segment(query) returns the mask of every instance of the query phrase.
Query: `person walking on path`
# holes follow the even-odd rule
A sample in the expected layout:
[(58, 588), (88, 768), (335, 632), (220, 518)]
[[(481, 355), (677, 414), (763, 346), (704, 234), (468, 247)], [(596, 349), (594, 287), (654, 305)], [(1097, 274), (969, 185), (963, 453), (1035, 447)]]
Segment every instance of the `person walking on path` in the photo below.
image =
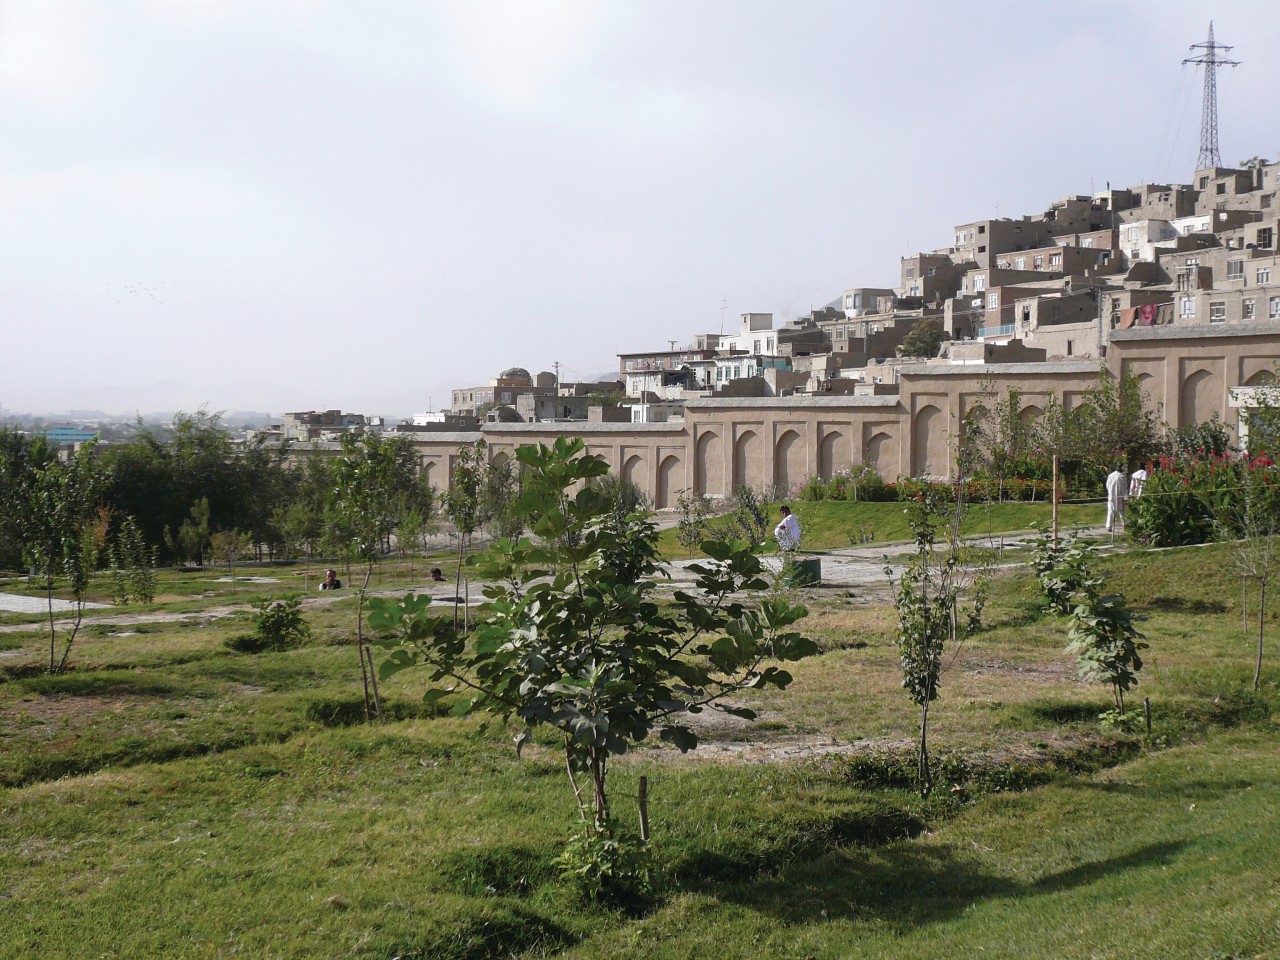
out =
[(1107, 531), (1114, 534), (1123, 521), (1125, 503), (1128, 493), (1128, 477), (1124, 471), (1117, 466), (1107, 477), (1105, 486), (1107, 502), (1106, 525)]

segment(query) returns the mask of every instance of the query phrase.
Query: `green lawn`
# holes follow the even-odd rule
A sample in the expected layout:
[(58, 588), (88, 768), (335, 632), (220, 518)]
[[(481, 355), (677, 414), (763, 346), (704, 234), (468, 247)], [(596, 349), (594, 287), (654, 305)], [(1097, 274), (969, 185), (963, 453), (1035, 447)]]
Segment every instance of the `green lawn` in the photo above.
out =
[[(795, 502), (790, 505), (801, 521), (804, 536), (803, 544), (805, 551), (824, 551), (910, 540), (912, 536), (905, 513), (905, 504), (898, 502), (855, 503), (844, 501), (824, 500), (813, 502)], [(962, 533), (966, 536), (978, 536), (1028, 530), (1051, 523), (1051, 504), (1040, 502), (1006, 502), (992, 505), (977, 504), (969, 508), (962, 523)], [(1099, 525), (1105, 520), (1105, 506), (1101, 504), (1061, 504), (1060, 509), (1060, 525), (1064, 530), (1076, 525)], [(661, 545), (664, 556), (679, 558), (688, 554), (678, 543), (675, 528), (663, 531)], [(778, 517), (777, 504), (767, 506), (771, 530)]]
[[(631, 914), (585, 906), (558, 880), (551, 863), (572, 826), (572, 798), (552, 739), (541, 738), (517, 761), (507, 731), (423, 709), (420, 676), (401, 674), (383, 688), (393, 720), (370, 728), (361, 717), (351, 598), (309, 610), (313, 641), (287, 653), (236, 655), (223, 642), (249, 625), (245, 613), (218, 621), (89, 627), (64, 678), (38, 674), (42, 637), (36, 628), (0, 636), (0, 957), (427, 957), (909, 957), (1270, 957), (1280, 939), (1280, 762), (1277, 757), (1280, 662), (1268, 661), (1261, 693), (1250, 692), (1252, 643), (1240, 633), (1239, 586), (1221, 546), (1113, 556), (1101, 566), (1139, 612), (1151, 647), (1136, 696), (1152, 698), (1154, 747), (1098, 727), (1107, 691), (1075, 680), (1062, 622), (1038, 612), (1033, 581), (1022, 572), (996, 581), (984, 631), (950, 659), (933, 717), (942, 788), (922, 802), (906, 778), (916, 714), (901, 692), (891, 610), (813, 590), (809, 626), (824, 653), (795, 665), (791, 689), (749, 697), (763, 720), (706, 729), (711, 762), (644, 748), (616, 762), (612, 776), (617, 815), (633, 821), (636, 778), (650, 777), (659, 898)], [(869, 747), (851, 756), (785, 751), (859, 740)], [(769, 763), (734, 762), (732, 750), (744, 745), (773, 758)]]

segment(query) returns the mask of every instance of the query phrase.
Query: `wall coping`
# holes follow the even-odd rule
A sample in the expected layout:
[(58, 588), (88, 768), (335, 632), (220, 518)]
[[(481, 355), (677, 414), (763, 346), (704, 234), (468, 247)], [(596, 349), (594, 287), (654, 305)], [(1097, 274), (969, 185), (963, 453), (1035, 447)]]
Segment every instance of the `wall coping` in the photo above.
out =
[(1197, 339), (1269, 336), (1280, 337), (1280, 324), (1265, 323), (1209, 324), (1192, 324), (1180, 325), (1176, 324), (1168, 325), (1130, 328), (1123, 330), (1112, 330), (1110, 338), (1112, 342)]
[(505, 423), (483, 424), (482, 429), (486, 435), (507, 433), (576, 436), (596, 434), (643, 433), (679, 433), (685, 430), (685, 422), (681, 420), (655, 423), (580, 421), (545, 421), (530, 423)]
[(899, 371), (900, 376), (960, 376), (969, 377), (986, 375), (1045, 374), (1096, 374), (1102, 366), (1101, 360), (1082, 360), (1076, 361), (1015, 362), (971, 364), (904, 364)]
[(866, 407), (870, 408), (891, 407), (899, 404), (899, 395), (862, 395), (843, 394), (831, 396), (803, 395), (784, 397), (729, 397), (701, 398), (686, 401), (686, 408), (698, 410), (736, 408), (821, 409)]

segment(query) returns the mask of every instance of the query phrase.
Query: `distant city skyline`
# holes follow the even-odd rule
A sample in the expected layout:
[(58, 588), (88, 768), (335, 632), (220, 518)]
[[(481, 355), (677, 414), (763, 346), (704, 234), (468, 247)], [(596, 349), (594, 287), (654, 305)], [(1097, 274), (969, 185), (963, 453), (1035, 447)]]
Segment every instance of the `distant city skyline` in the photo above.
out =
[(747, 311), (773, 312), (781, 322), (835, 299), (846, 286), (895, 286), (899, 256), (949, 245), (955, 223), (1037, 212), (1059, 197), (1146, 182), (1189, 181), (1199, 139), (1200, 73), (1181, 62), (1214, 19), (1216, 36), (1243, 64), (1218, 76), (1222, 161), (1277, 156), (1280, 106), (1264, 92), (1280, 87), (1280, 10), (1273, 2), (1012, 4), (482, 2), (352, 4), (290, 0), (140, 0), (103, 5), (80, 0), (0, 3), (0, 300), (0, 404), (5, 414), (103, 411), (344, 409), (394, 417), (448, 405), (451, 388), (481, 384), (512, 364), (586, 380), (616, 367), (614, 354), (689, 339)]

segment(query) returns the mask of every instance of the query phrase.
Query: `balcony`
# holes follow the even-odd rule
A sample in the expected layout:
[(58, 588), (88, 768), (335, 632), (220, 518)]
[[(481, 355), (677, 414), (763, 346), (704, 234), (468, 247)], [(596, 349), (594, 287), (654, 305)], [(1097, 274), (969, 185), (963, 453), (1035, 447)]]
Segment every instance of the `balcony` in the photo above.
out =
[(977, 332), (978, 339), (983, 339), (997, 337), (1012, 336), (1016, 328), (1014, 323), (997, 326), (980, 327)]

